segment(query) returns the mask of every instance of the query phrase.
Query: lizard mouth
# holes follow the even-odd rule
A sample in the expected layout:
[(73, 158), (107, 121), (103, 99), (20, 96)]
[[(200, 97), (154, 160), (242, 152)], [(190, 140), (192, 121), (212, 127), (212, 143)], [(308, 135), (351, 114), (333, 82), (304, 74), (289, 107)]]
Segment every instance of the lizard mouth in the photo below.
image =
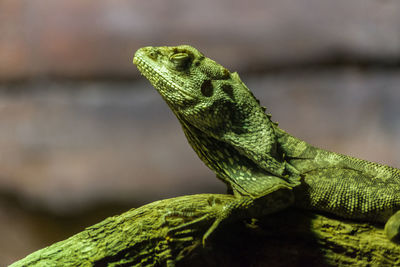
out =
[(187, 100), (195, 100), (197, 96), (195, 96), (183, 89), (175, 82), (164, 77), (163, 72), (156, 66), (149, 61), (153, 60), (147, 56), (146, 52), (142, 51), (140, 48), (135, 54), (133, 59), (133, 63), (137, 66), (139, 70), (150, 82), (162, 96), (168, 99), (168, 94), (175, 94), (178, 92)]

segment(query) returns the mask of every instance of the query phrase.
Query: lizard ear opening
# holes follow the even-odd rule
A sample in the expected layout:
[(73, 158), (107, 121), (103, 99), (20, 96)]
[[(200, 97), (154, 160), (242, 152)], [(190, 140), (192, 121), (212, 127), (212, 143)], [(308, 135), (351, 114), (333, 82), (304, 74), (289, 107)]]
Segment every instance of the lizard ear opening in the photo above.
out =
[(201, 92), (203, 95), (203, 96), (207, 97), (211, 97), (213, 95), (214, 89), (212, 84), (210, 80), (205, 80), (202, 85), (201, 88)]

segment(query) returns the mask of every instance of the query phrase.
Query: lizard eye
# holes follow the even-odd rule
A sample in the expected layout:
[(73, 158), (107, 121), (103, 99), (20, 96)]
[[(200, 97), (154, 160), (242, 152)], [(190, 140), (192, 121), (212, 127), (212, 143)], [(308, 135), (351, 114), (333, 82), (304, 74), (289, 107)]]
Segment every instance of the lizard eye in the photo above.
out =
[(203, 96), (207, 97), (211, 97), (213, 94), (214, 89), (212, 84), (210, 80), (205, 80), (207, 81), (204, 81), (201, 87), (201, 92), (203, 95)]
[(190, 61), (190, 56), (186, 53), (175, 53), (170, 56), (169, 59), (173, 64), (176, 69), (180, 70), (185, 69), (188, 65)]

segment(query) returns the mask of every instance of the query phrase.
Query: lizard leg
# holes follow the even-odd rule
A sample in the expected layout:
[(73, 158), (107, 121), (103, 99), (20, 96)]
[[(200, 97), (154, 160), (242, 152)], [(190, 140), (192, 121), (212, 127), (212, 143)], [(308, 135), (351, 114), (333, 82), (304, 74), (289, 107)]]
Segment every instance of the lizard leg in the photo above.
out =
[(389, 240), (394, 241), (392, 242), (400, 243), (400, 210), (399, 210), (391, 216), (387, 222), (386, 222), (384, 230)]
[(294, 197), (290, 188), (286, 187), (279, 187), (274, 191), (259, 198), (254, 198), (247, 196), (242, 196), (226, 204), (218, 203), (218, 198), (209, 204), (213, 207), (209, 213), (201, 217), (171, 229), (169, 235), (177, 237), (180, 233), (184, 233), (187, 231), (192, 231), (202, 225), (206, 224), (211, 225), (203, 236), (202, 241), (203, 246), (205, 246), (206, 241), (209, 237), (220, 225), (233, 221), (260, 217), (264, 215), (270, 214), (284, 209), (291, 205), (294, 201)]
[(231, 219), (232, 220), (249, 217), (244, 214), (248, 212), (248, 208), (252, 207), (254, 204), (254, 200), (250, 197), (243, 197), (231, 202), (223, 207), (219, 212), (215, 214), (215, 219), (213, 223), (203, 236), (202, 241), (203, 246), (205, 246), (206, 241), (209, 236), (216, 230), (221, 223), (227, 222)]
[(294, 196), (290, 188), (285, 186), (278, 186), (275, 190), (259, 198), (254, 198), (246, 196), (243, 196), (225, 205), (215, 217), (216, 218), (214, 222), (204, 235), (202, 241), (204, 247), (207, 239), (217, 228), (221, 223), (225, 223), (234, 220), (257, 218), (266, 215), (271, 214), (289, 207), (294, 201)]
[[(221, 223), (225, 223), (239, 219), (249, 217), (244, 214), (248, 212), (247, 208), (254, 206), (254, 199), (247, 197), (241, 197), (243, 198), (236, 199), (229, 203), (228, 204), (220, 205), (217, 203), (213, 203), (214, 207), (212, 211), (205, 215), (173, 228), (168, 231), (168, 236), (174, 236), (174, 238), (179, 238), (182, 234), (185, 235), (189, 232), (191, 232), (205, 224), (211, 225), (204, 234), (202, 238), (202, 243), (205, 247), (206, 239), (216, 230)], [(183, 213), (182, 216), (187, 217)]]
[(223, 210), (227, 204), (222, 204), (218, 198), (210, 198), (209, 201), (210, 206), (210, 210), (206, 213), (199, 217), (195, 217), (190, 213), (196, 213), (195, 211), (191, 212), (172, 212), (166, 215), (164, 220), (166, 224), (170, 216), (182, 218), (187, 221), (177, 226), (173, 227), (168, 231), (168, 235), (170, 239), (178, 239), (185, 238), (189, 235), (190, 236), (194, 234), (204, 228), (214, 224), (215, 220), (216, 220), (220, 217), (219, 214), (221, 214), (221, 210)]

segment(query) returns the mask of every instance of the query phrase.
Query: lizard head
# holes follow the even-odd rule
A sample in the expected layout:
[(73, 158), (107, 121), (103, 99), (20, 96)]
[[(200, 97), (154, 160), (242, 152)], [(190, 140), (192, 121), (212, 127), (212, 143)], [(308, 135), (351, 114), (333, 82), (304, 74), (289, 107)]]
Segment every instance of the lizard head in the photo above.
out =
[[(272, 123), (255, 97), (240, 79), (237, 73), (232, 73), (216, 62), (208, 58), (191, 46), (183, 45), (174, 47), (145, 47), (138, 50), (135, 55), (133, 61), (141, 72), (152, 84), (162, 96), (179, 120), (189, 142), (200, 158), (223, 180), (229, 184), (236, 180), (237, 185), (244, 187), (246, 178), (249, 186), (259, 186), (260, 182), (251, 182), (257, 174), (265, 176), (265, 172), (281, 177), (284, 172), (284, 167), (277, 155), (275, 135)], [(254, 192), (255, 189), (246, 190)]]
[(253, 95), (241, 81), (237, 73), (231, 73), (225, 68), (211, 59), (205, 57), (197, 50), (191, 46), (183, 45), (174, 47), (145, 47), (138, 50), (134, 57), (134, 62), (142, 73), (153, 85), (165, 100), (181, 122), (184, 121), (218, 139), (229, 132), (243, 132), (251, 121), (250, 117), (254, 118), (256, 113), (264, 113)]

